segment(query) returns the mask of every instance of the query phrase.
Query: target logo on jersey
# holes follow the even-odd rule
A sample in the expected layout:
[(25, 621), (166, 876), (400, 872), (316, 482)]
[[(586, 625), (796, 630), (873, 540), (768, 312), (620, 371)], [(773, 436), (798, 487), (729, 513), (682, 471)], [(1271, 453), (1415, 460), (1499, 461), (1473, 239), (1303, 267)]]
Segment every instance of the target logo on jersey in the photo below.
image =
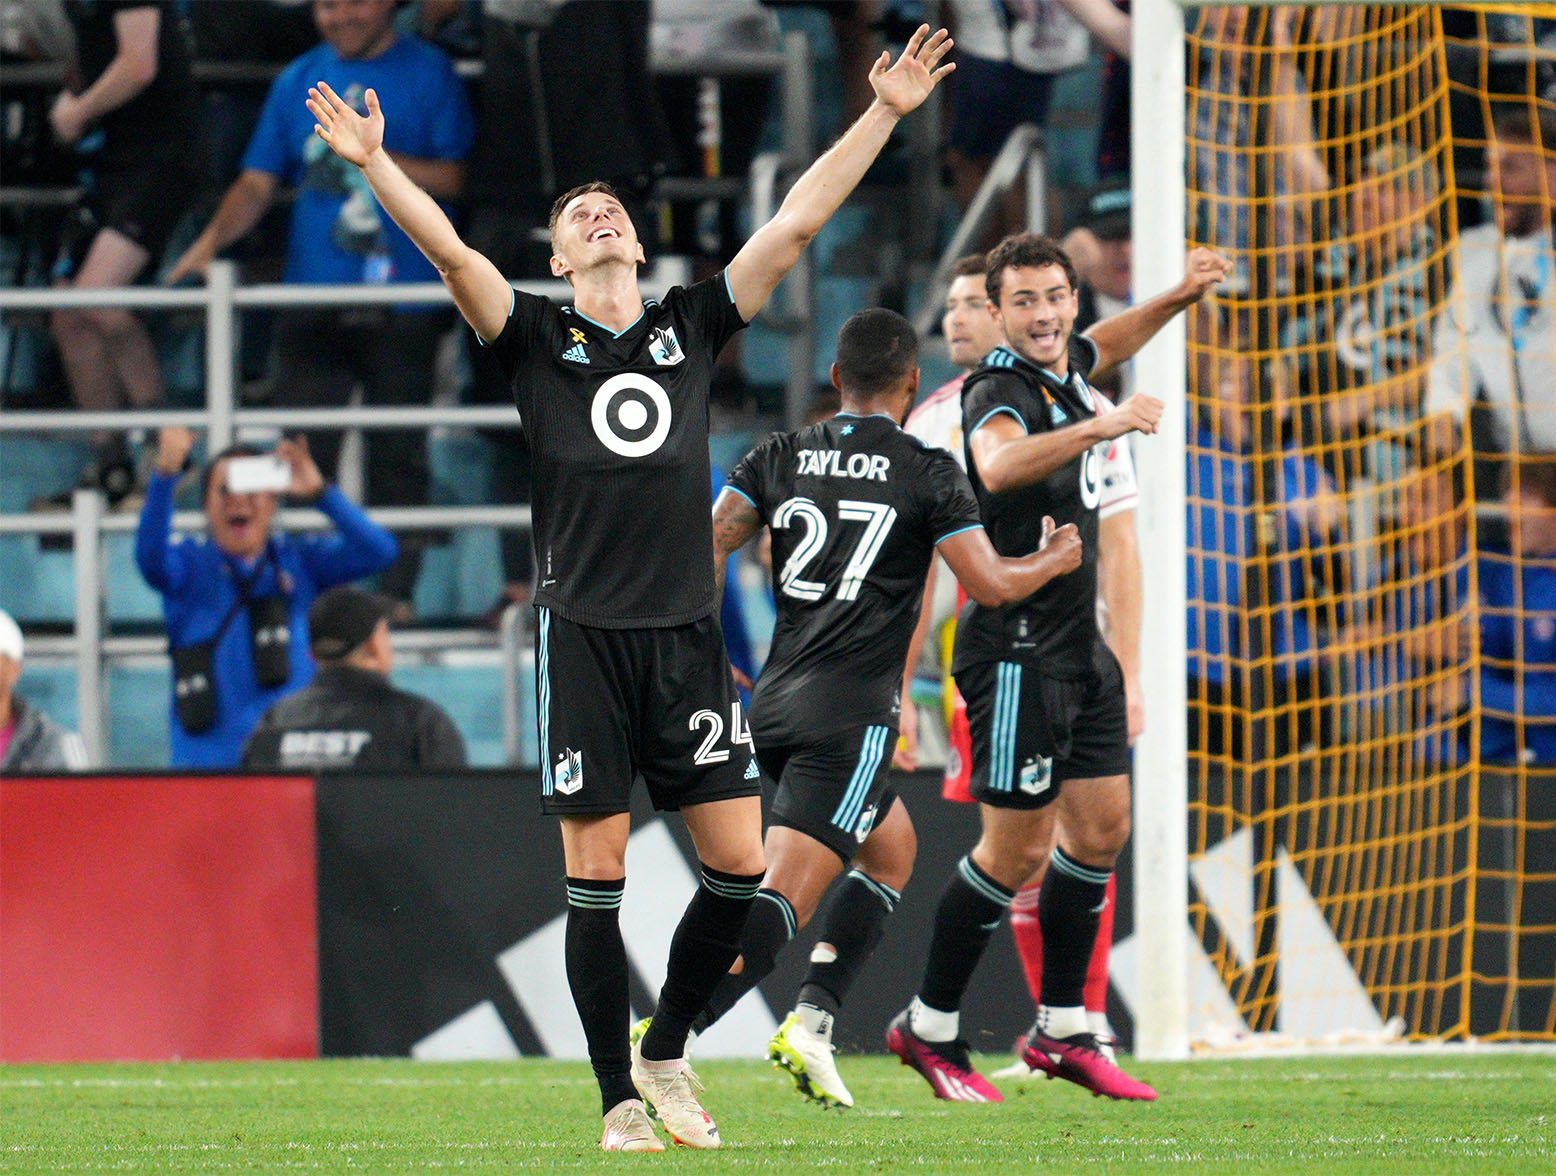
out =
[(1100, 502), (1102, 487), (1102, 457), (1098, 446), (1087, 450), (1084, 454), (1080, 464), (1079, 481), (1080, 497), (1085, 508), (1089, 510), (1096, 509)]
[(612, 452), (627, 458), (641, 458), (656, 452), (668, 437), (672, 421), (671, 405), (665, 390), (649, 376), (624, 371), (602, 382), (594, 397), (591, 409), (591, 423), (597, 438)]

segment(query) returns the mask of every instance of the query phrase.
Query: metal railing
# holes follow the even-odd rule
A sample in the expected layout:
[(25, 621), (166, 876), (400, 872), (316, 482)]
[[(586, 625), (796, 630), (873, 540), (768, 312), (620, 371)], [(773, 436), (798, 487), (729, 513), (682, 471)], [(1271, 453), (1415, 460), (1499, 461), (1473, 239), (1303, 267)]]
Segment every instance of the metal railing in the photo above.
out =
[(950, 241), (942, 252), (926, 288), (924, 300), (915, 317), (914, 324), (920, 335), (928, 336), (936, 328), (952, 268), (959, 259), (973, 250), (973, 245), (984, 236), (1007, 195), (1019, 184), (1024, 184), (1027, 226), (1031, 231), (1045, 232), (1047, 219), (1047, 158), (1043, 131), (1032, 124), (1023, 124), (1013, 129), (996, 157)]

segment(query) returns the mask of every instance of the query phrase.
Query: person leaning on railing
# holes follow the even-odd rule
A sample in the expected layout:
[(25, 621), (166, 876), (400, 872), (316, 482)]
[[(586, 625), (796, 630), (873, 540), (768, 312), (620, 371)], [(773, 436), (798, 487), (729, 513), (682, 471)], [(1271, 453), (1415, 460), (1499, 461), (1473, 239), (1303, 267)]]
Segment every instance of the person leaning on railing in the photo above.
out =
[(231, 479), (234, 459), (263, 456), (251, 446), (233, 446), (212, 457), (203, 473), (202, 498), (209, 534), (195, 537), (172, 534), (174, 495), (192, 449), (193, 435), (185, 428), (165, 428), (159, 434), (155, 464), (136, 535), (135, 559), (144, 578), (162, 595), (174, 676), (170, 723), (171, 766), (187, 768), (225, 768), (239, 765), (244, 742), (269, 706), (312, 680), (315, 668), (309, 652), (307, 616), (315, 597), (330, 587), (383, 570), (396, 559), (396, 539), (323, 478), (302, 436), (280, 442), (275, 452), (290, 468), (289, 498), (316, 506), (336, 527), (335, 533), (300, 536), (273, 533), (272, 523), (278, 500), (274, 491), (245, 491)]

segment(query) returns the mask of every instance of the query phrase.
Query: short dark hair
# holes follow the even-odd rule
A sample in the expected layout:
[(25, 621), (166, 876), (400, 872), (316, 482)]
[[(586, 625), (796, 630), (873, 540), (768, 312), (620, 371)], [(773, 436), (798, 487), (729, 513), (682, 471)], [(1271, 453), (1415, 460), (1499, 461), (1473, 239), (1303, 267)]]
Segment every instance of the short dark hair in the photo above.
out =
[(215, 455), (209, 458), (202, 473), (202, 484), (201, 499), (202, 505), (208, 496), (216, 471), (223, 460), (234, 457), (252, 457), (263, 456), (265, 451), (251, 444), (245, 443), (237, 443), (227, 447)]
[(1004, 271), (1010, 268), (1039, 268), (1047, 266), (1059, 266), (1063, 271), (1072, 289), (1077, 289), (1079, 285), (1078, 276), (1073, 264), (1061, 246), (1052, 238), (1042, 234), (1027, 232), (1006, 237), (989, 254), (985, 271), (986, 292), (990, 301), (998, 305), (1000, 288)]
[(873, 308), (857, 312), (845, 322), (839, 333), (837, 345), (837, 363), (841, 385), (846, 394), (869, 397), (887, 392), (897, 385), (908, 372), (916, 369), (918, 361), (918, 338), (910, 322), (897, 312), (881, 308)]
[(572, 188), (557, 198), (551, 208), (548, 220), (548, 230), (554, 243), (555, 229), (566, 206), (578, 197), (592, 193), (602, 193), (624, 205), (619, 195), (611, 185), (603, 181), (593, 181)]
[(1534, 494), (1548, 507), (1556, 507), (1556, 455), (1525, 456), (1520, 460), (1510, 460), (1503, 468), (1501, 481), (1504, 492), (1511, 492), (1516, 488), (1519, 493), (1528, 492)]
[(979, 253), (965, 256), (955, 262), (950, 272), (949, 278), (953, 280), (960, 277), (971, 276), (981, 276), (985, 274), (987, 265), (987, 254)]
[(1548, 152), (1556, 152), (1556, 108), (1541, 105), (1537, 107), (1530, 102), (1521, 101), (1513, 102), (1499, 102), (1494, 108), (1491, 121), (1492, 138), (1502, 139), (1531, 144)]

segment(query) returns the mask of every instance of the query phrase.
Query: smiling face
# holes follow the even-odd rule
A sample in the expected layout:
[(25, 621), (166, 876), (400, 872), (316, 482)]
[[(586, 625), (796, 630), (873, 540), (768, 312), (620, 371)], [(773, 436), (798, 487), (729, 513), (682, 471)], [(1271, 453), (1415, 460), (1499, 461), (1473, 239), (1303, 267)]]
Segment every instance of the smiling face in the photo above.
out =
[(231, 556), (246, 559), (255, 558), (264, 551), (277, 505), (276, 494), (267, 492), (234, 494), (228, 491), (226, 479), (228, 461), (233, 459), (227, 458), (219, 462), (210, 477), (204, 504), (210, 535), (217, 547)]
[(1077, 293), (1064, 269), (1055, 263), (1037, 266), (1009, 266), (1000, 273), (999, 297), (996, 311), (1006, 342), (1024, 358), (1059, 375), (1067, 374), (1068, 343), (1078, 312)]
[(980, 274), (956, 276), (947, 290), (942, 326), (950, 360), (959, 367), (972, 368), (1001, 342), (1001, 328), (987, 300), (984, 277)]
[(646, 260), (634, 227), (621, 202), (611, 193), (604, 191), (587, 191), (564, 204), (552, 227), (553, 255), (550, 262), (553, 275), (573, 281), (575, 275), (603, 266), (634, 266)]

